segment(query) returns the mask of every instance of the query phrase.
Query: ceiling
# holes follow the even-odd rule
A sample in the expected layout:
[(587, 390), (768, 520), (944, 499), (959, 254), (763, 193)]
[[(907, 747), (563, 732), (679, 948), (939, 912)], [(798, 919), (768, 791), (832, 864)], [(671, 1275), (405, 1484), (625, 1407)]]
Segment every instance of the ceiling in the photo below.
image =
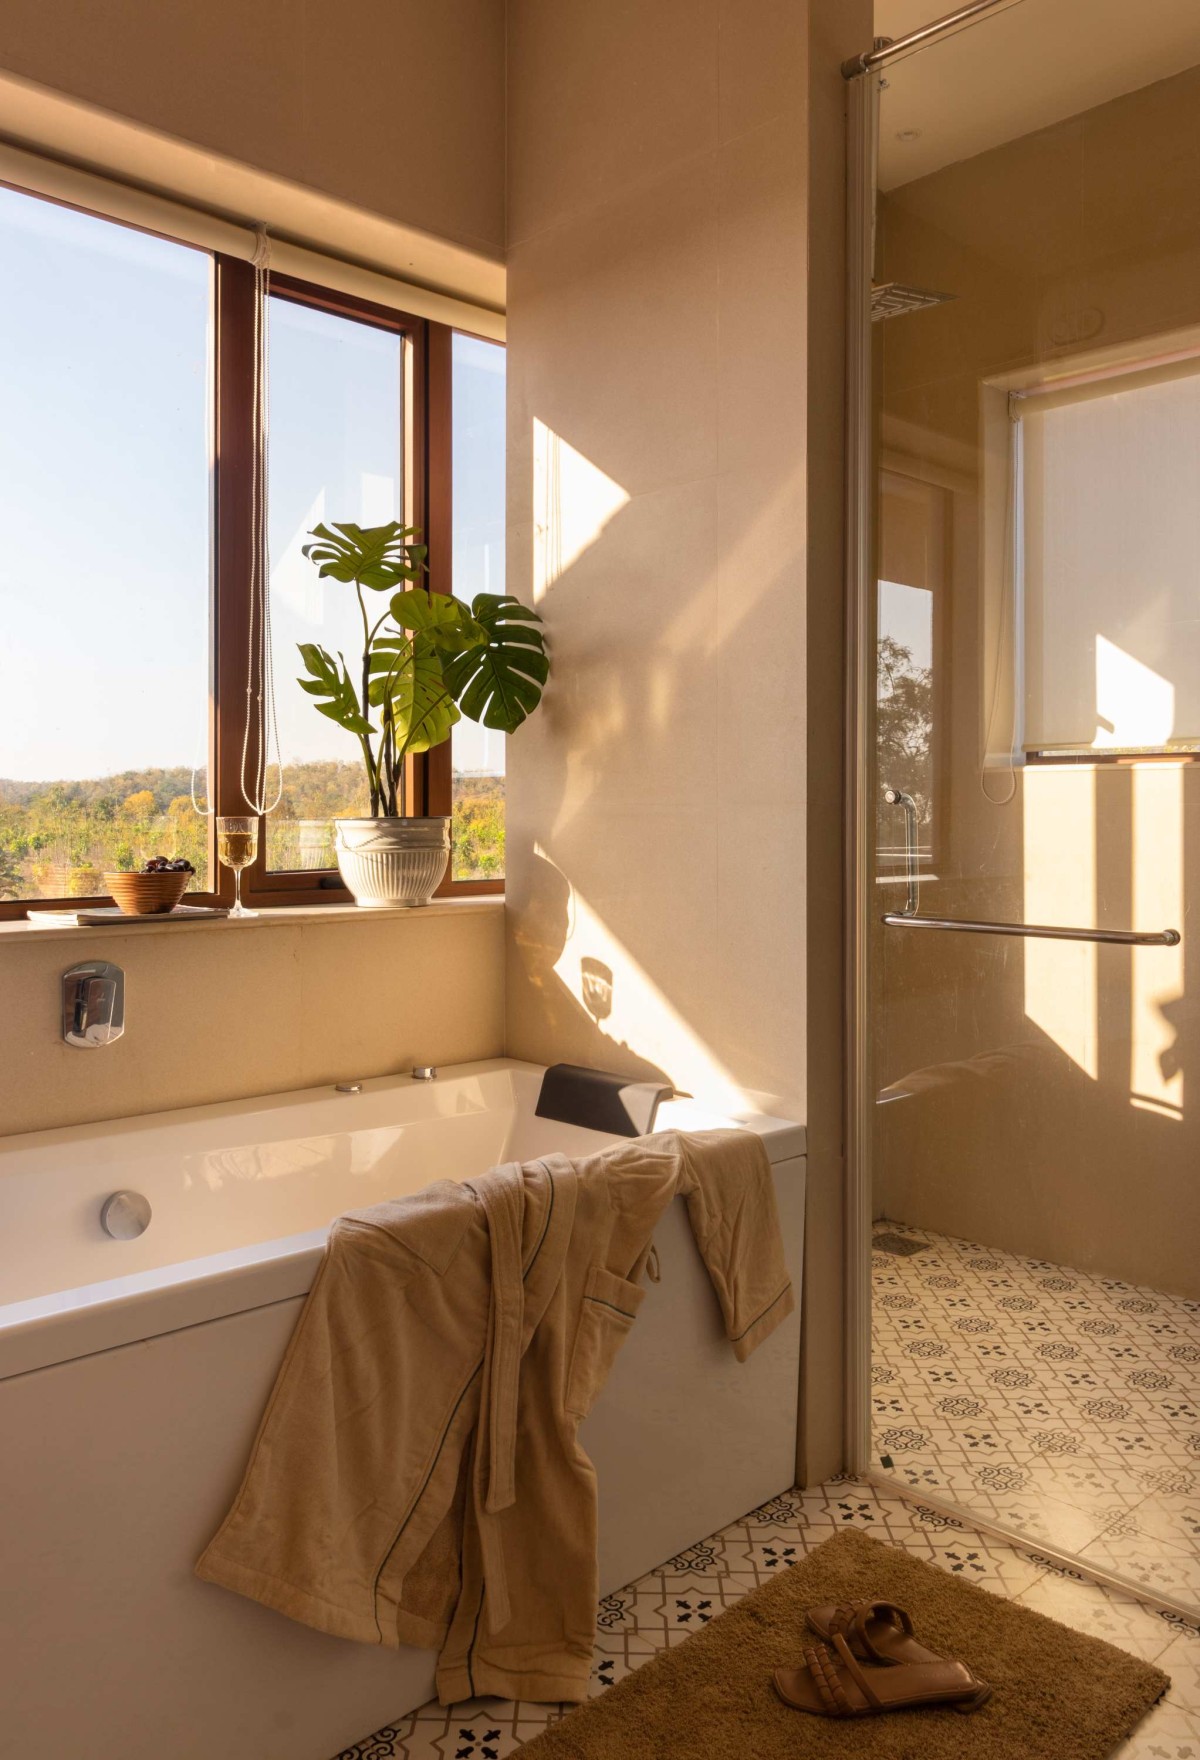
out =
[[(1200, 0), (1031, 0), (1022, 1), (890, 66), (880, 111), (880, 185), (890, 189), (1200, 63)], [(875, 0), (875, 33), (897, 38), (951, 10), (950, 0)]]

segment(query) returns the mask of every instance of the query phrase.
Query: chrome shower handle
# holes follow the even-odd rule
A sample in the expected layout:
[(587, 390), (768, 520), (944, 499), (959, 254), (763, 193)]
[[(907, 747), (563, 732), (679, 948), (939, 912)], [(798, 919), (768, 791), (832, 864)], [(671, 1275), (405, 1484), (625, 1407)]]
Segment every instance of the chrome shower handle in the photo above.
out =
[(104, 961), (81, 963), (62, 974), (62, 1031), (65, 1042), (77, 1048), (98, 1048), (118, 1040), (124, 1032), (124, 974), (121, 968)]

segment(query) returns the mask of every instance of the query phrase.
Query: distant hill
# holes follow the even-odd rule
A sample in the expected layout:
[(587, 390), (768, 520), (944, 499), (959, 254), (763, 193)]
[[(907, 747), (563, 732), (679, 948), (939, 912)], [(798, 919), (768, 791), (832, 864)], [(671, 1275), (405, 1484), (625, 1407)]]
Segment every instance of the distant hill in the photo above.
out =
[[(192, 806), (193, 774), (188, 766), (170, 766), (114, 772), (99, 778), (40, 781), (0, 779), (0, 899), (57, 894), (69, 887), (94, 891), (97, 870), (136, 867), (149, 855), (187, 856), (197, 871), (197, 884), (203, 886), (209, 867), (209, 820)], [(366, 781), (360, 764), (329, 759), (288, 766), (282, 802), (270, 821), (267, 851), (271, 863), (284, 869), (305, 867), (303, 821), (327, 821), (339, 816), (362, 816), (368, 812)], [(504, 873), (504, 777), (456, 773), (454, 779), (454, 872), (458, 878), (489, 878)], [(197, 799), (204, 801), (205, 776), (196, 776)]]
[(43, 781), (28, 781), (0, 778), (0, 805), (28, 806), (39, 798), (49, 797), (59, 802), (89, 806), (105, 798), (121, 801), (144, 789), (151, 792), (160, 811), (165, 811), (173, 799), (190, 792), (192, 777), (191, 767), (176, 767), (129, 770), (93, 779), (58, 779)]
[[(124, 770), (93, 779), (52, 779), (35, 781), (0, 778), (0, 807), (25, 807), (44, 801), (88, 807), (103, 801), (122, 802), (144, 790), (152, 793), (157, 811), (166, 811), (174, 800), (191, 794), (194, 774), (188, 766)], [(300, 763), (286, 767), (287, 795), (295, 818), (316, 818), (345, 812), (363, 785), (360, 765), (331, 760)], [(490, 774), (454, 771), (457, 792), (488, 798), (504, 794), (504, 779)], [(205, 780), (203, 770), (195, 778), (198, 798), (203, 799)]]

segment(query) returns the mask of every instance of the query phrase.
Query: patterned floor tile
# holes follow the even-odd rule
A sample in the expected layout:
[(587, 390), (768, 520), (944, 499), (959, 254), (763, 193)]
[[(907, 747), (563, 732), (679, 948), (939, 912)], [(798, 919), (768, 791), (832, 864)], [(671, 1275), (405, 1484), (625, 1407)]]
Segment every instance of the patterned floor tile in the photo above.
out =
[(1156, 1520), (1142, 1515), (1140, 1506), (1111, 1527), (1080, 1551), (1080, 1558), (1106, 1571), (1147, 1584), (1165, 1598), (1177, 1598), (1192, 1604), (1200, 1604), (1200, 1553), (1192, 1546), (1178, 1544), (1174, 1531), (1169, 1539), (1151, 1531), (1152, 1526), (1173, 1528), (1171, 1520), (1160, 1511), (1155, 1512)]
[(1104, 1639), (1148, 1661), (1155, 1661), (1178, 1636), (1177, 1628), (1157, 1612), (1128, 1596), (1107, 1590), (1062, 1568), (1047, 1570), (1017, 1596), (1017, 1600), (1069, 1626)]
[[(1041, 1544), (1088, 1555), (1168, 1596), (1200, 1600), (1200, 1417), (1200, 1305), (1136, 1286), (889, 1221), (876, 1225), (876, 1240), (901, 1241), (914, 1252), (873, 1252), (875, 1451), (883, 1468), (912, 1490), (946, 1498), (988, 1519), (1020, 1528)], [(1130, 1530), (1126, 1518), (1137, 1511), (1140, 1525)]]
[(1114, 1752), (1110, 1760), (1200, 1760), (1200, 1713), (1178, 1705), (1169, 1697), (1152, 1710), (1132, 1736)]
[[(596, 1697), (661, 1649), (676, 1645), (754, 1587), (785, 1569), (841, 1528), (852, 1526), (922, 1556), (935, 1565), (1161, 1663), (1174, 1680), (1171, 1692), (1121, 1751), (1122, 1760), (1200, 1760), (1200, 1631), (1178, 1618), (1155, 1614), (1129, 1597), (1113, 1595), (1052, 1568), (1037, 1556), (985, 1538), (957, 1520), (881, 1487), (846, 1479), (813, 1490), (787, 1492), (601, 1603), (589, 1693)], [(511, 1703), (488, 1699), (451, 1707), (427, 1706), (347, 1750), (336, 1760), (504, 1760), (563, 1714), (563, 1707)]]
[(1058, 1483), (1039, 1479), (1039, 1469), (1036, 1464), (1027, 1485), (1017, 1490), (989, 1492), (985, 1502), (976, 1499), (975, 1508), (984, 1509), (993, 1521), (1026, 1534), (1042, 1545), (1077, 1553), (1116, 1522), (1126, 1518), (1137, 1502), (1111, 1499), (1098, 1501), (1094, 1507), (1084, 1508), (1060, 1499)]

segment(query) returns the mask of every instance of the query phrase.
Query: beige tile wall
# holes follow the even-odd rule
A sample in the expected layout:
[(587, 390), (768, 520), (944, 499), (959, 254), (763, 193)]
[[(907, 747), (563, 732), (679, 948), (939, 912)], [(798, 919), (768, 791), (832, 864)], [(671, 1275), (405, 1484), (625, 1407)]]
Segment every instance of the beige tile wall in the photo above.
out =
[[(586, 536), (589, 467), (617, 485), (623, 504), (593, 541), (557, 572), (542, 600), (558, 673), (544, 714), (512, 742), (511, 811), (517, 857), (511, 881), (510, 1041), (516, 1050), (620, 1067), (658, 1066), (683, 1088), (729, 1079), (804, 1113), (804, 786), (805, 120), (806, 34), (802, 9), (659, 0), (643, 9), (563, 8), (548, 0), (519, 0), (510, 13), (509, 325), (511, 586), (530, 594), (537, 575), (556, 571), (554, 519)], [(721, 106), (722, 31), (735, 13), (771, 23), (769, 55), (792, 70), (793, 102), (782, 86)], [(547, 431), (588, 463), (547, 500), (537, 475)], [(588, 1014), (582, 961), (612, 971), (611, 1015)]]
[[(820, 814), (808, 821), (808, 676), (839, 674), (842, 106), (839, 60), (871, 41), (870, 6), (821, 0), (653, 0), (641, 7), (564, 7), (551, 0), (514, 0), (509, 13), (509, 588), (540, 603), (553, 648), (556, 673), (543, 713), (510, 743), (508, 1043), (514, 1054), (665, 1074), (681, 1088), (719, 1095), (752, 1091), (770, 1109), (805, 1118), (809, 1022), (822, 1048), (818, 1172), (812, 1207), (810, 1340), (840, 1364), (839, 1295), (841, 1192), (838, 1044), (838, 687), (822, 691), (832, 716), (820, 732)], [(812, 1393), (810, 1471), (839, 1464), (837, 1367)], [(821, 990), (808, 992), (809, 866), (815, 861)], [(811, 458), (817, 460), (816, 548), (810, 552)], [(817, 649), (809, 651), (810, 595), (817, 593)]]
[[(503, 903), (483, 899), (437, 907), (412, 916), (346, 916), (208, 929), (104, 931), (87, 936), (0, 935), (0, 1133), (32, 1130), (402, 1071), (420, 1063), (451, 1064), (503, 1053)], [(72, 964), (99, 957), (120, 965), (126, 973), (126, 1032), (113, 1046), (87, 1051), (66, 1046), (61, 1037), (61, 974)]]

